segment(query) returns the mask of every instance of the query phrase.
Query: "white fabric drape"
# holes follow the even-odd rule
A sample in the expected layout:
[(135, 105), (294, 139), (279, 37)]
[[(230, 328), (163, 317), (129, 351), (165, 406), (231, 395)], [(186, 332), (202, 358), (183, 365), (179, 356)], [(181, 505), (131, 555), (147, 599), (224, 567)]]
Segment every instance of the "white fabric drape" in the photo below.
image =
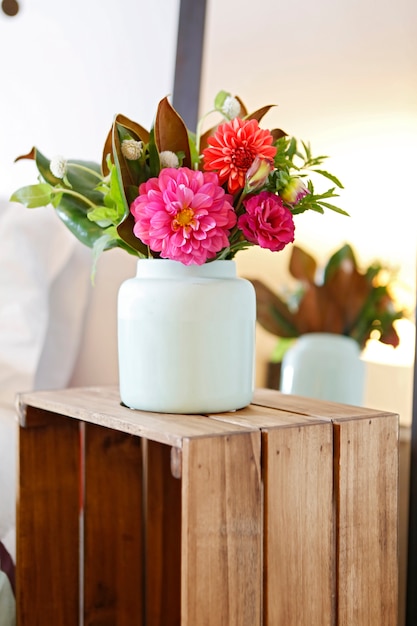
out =
[(63, 387), (68, 384), (78, 352), (84, 317), (90, 289), (91, 254), (89, 250), (80, 244), (55, 215), (52, 208), (27, 209), (20, 205), (6, 202), (0, 203), (0, 459), (0, 539), (14, 558), (13, 531), (15, 522), (16, 466), (17, 427), (14, 406), (16, 393), (39, 388), (52, 388)]

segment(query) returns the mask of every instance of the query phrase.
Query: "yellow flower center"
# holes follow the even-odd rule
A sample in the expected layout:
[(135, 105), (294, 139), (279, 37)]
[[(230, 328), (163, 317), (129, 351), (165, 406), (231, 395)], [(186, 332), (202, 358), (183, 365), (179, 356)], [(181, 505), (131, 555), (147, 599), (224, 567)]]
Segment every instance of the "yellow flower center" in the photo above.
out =
[(174, 220), (174, 224), (173, 225), (175, 230), (186, 227), (191, 227), (194, 222), (194, 211), (190, 208), (182, 208), (177, 214)]

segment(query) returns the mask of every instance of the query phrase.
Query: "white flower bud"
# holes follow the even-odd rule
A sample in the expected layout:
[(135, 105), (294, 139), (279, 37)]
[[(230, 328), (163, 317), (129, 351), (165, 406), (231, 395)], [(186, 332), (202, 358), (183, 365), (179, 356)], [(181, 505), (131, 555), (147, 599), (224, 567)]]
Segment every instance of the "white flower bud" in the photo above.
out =
[(143, 142), (131, 139), (129, 140), (123, 140), (121, 146), (121, 150), (124, 157), (128, 160), (138, 160), (142, 154), (143, 150)]
[(63, 179), (66, 173), (67, 169), (67, 161), (62, 155), (58, 155), (51, 159), (50, 164), (50, 170), (53, 175), (54, 176), (59, 179)]
[(179, 161), (178, 157), (174, 152), (170, 151), (162, 151), (159, 155), (161, 168), (168, 168), (166, 167), (174, 168), (178, 168), (179, 166)]
[(241, 106), (237, 99), (231, 96), (227, 96), (224, 101), (222, 108), (222, 112), (224, 116), (231, 120), (238, 116), (240, 112)]

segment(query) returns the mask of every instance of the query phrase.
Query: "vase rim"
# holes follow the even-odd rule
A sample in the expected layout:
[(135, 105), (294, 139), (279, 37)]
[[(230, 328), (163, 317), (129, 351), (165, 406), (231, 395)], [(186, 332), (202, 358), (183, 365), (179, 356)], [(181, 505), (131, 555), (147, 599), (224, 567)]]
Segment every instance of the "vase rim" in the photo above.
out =
[(193, 276), (205, 278), (217, 277), (228, 278), (237, 276), (236, 264), (234, 260), (215, 260), (199, 265), (194, 264), (186, 265), (178, 261), (167, 259), (153, 259), (138, 259), (137, 264), (137, 276), (144, 277), (148, 277), (155, 276), (162, 277), (162, 274), (172, 276)]
[(303, 343), (306, 341), (318, 343), (326, 342), (330, 341), (334, 343), (345, 344), (349, 344), (356, 347), (358, 351), (360, 351), (360, 347), (357, 341), (353, 337), (336, 333), (318, 331), (316, 332), (308, 332), (304, 333), (298, 337), (298, 341), (302, 341)]

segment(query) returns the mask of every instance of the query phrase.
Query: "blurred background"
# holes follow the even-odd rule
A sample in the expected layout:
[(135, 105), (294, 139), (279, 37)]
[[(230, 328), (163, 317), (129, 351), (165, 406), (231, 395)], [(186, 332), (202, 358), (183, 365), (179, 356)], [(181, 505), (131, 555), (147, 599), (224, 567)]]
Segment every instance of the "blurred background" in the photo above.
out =
[[(278, 127), (311, 144), (314, 155), (330, 155), (326, 168), (339, 177), (345, 186), (338, 203), (351, 215), (347, 218), (332, 213), (303, 215), (296, 218), (296, 243), (323, 261), (346, 241), (351, 244), (364, 267), (376, 259), (398, 270), (395, 288), (397, 300), (413, 313), (398, 326), (401, 342), (398, 348), (371, 344), (363, 355), (367, 363), (366, 406), (398, 412), (406, 434), (411, 421), (415, 334), (414, 315), (416, 287), (415, 150), (417, 143), (417, 3), (413, 0), (328, 0), (258, 1), (252, 5), (235, 0), (207, 0), (201, 85), (200, 114), (210, 109), (217, 91), (224, 89), (240, 96), (250, 111), (269, 103), (278, 105), (264, 119), (265, 127)], [(100, 161), (104, 141), (115, 114), (119, 112), (150, 128), (158, 101), (173, 91), (180, 0), (88, 0), (18, 0), (3, 0), (0, 13), (0, 200), (5, 202), (16, 188), (36, 181), (36, 170), (30, 162), (12, 162), (36, 145), (49, 159), (55, 155)], [(80, 352), (70, 384), (117, 384), (116, 329), (116, 293), (121, 282), (135, 273), (135, 259), (113, 250), (99, 259), (95, 287), (89, 286), (89, 299)], [(289, 249), (277, 254), (253, 248), (237, 256), (238, 271), (243, 276), (262, 279), (276, 290), (290, 283), (288, 271)], [(267, 364), (277, 339), (258, 327), (256, 386), (265, 386)]]

